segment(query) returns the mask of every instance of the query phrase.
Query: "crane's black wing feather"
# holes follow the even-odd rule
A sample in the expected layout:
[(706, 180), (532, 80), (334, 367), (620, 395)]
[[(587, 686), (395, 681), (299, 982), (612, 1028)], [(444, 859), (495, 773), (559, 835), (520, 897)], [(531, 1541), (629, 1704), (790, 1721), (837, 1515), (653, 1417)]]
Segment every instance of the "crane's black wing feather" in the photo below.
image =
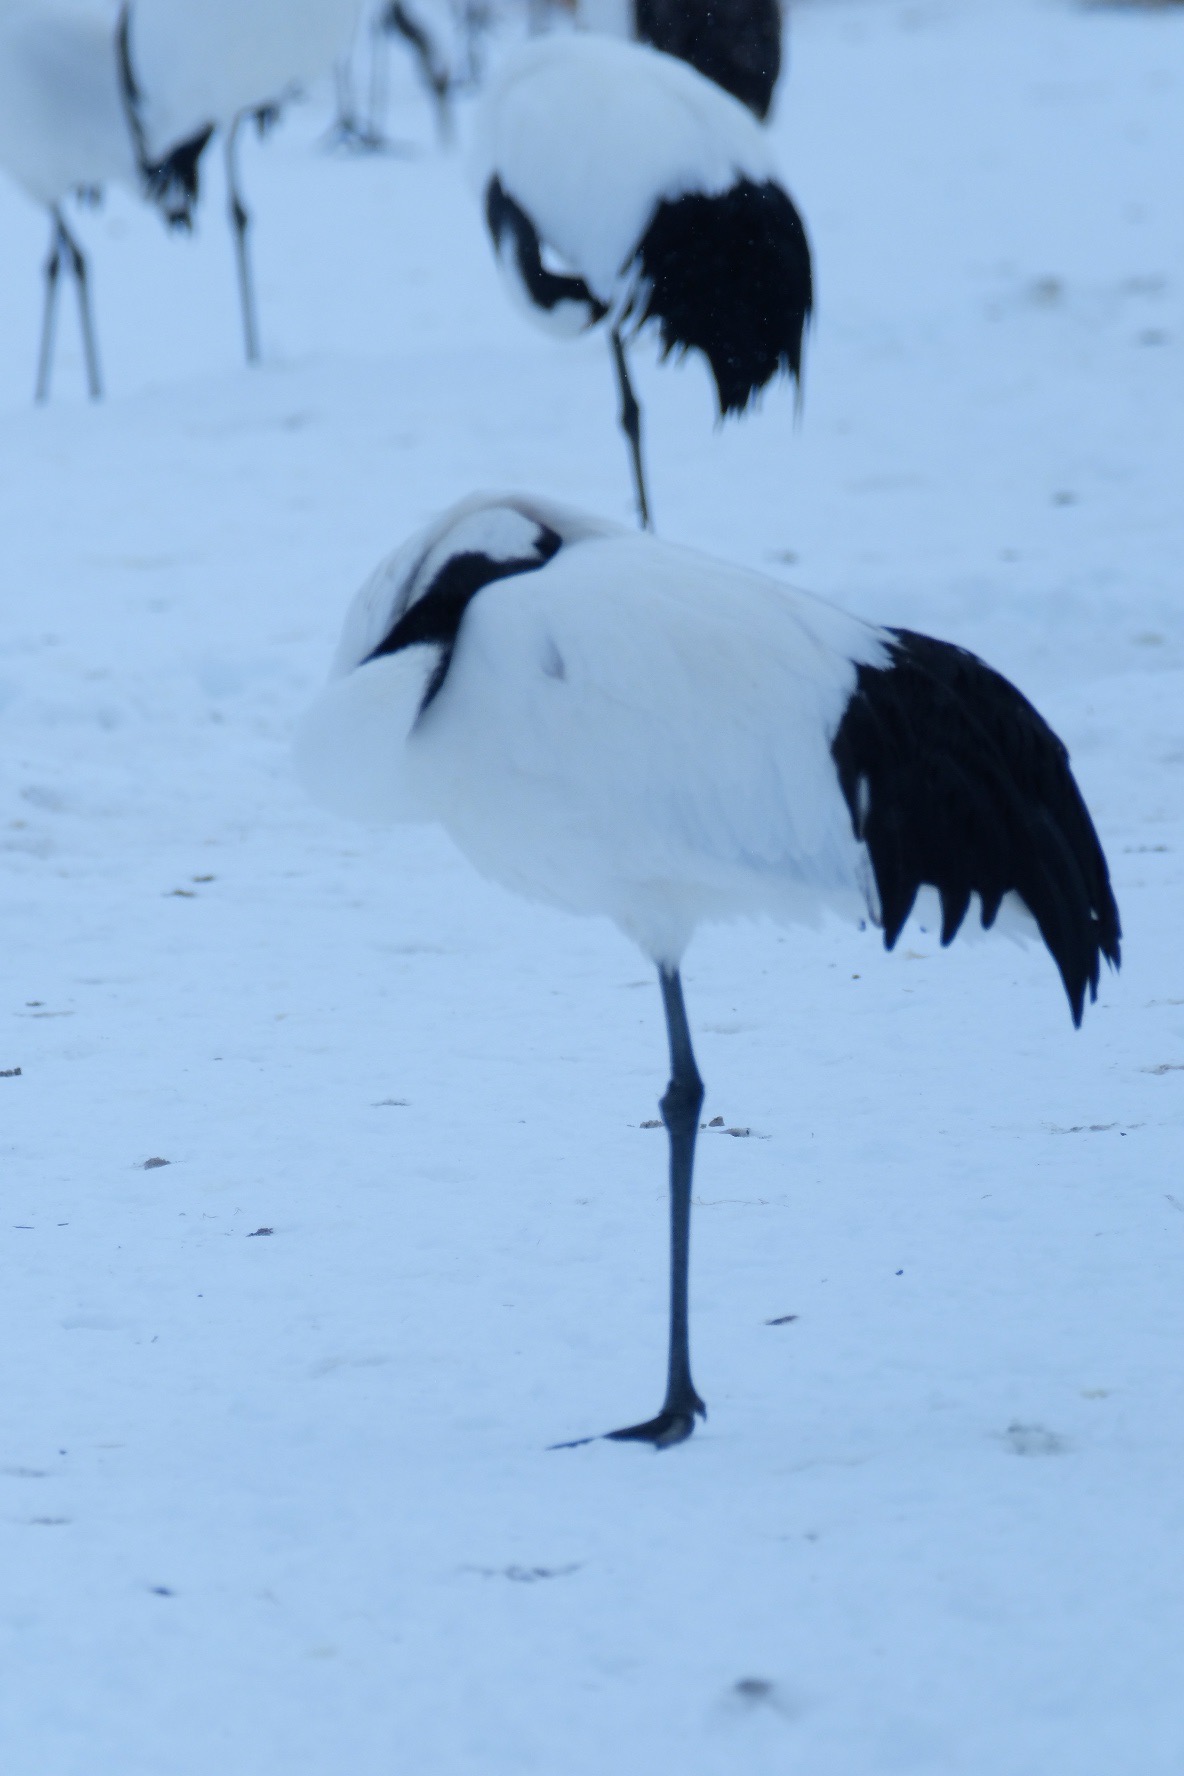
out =
[(1018, 690), (968, 651), (906, 630), (893, 629), (887, 666), (858, 665), (856, 688), (832, 741), (832, 752), (856, 834), (866, 844), (879, 894), (885, 945), (894, 946), (922, 884), (936, 888), (942, 902), (942, 944), (950, 943), (964, 920), (973, 893), (980, 897), (984, 927), (993, 923), (1005, 894), (1015, 892), (1027, 907), (1060, 971), (1075, 1023), (1080, 1024), (1087, 990), (1095, 999), (1102, 956), (1116, 968), (1120, 960), (1120, 924), (1105, 858), (1060, 740)]
[(639, 246), (640, 293), (634, 312), (639, 325), (654, 319), (659, 325), (663, 354), (695, 348), (707, 356), (716, 385), (721, 416), (743, 412), (757, 392), (781, 372), (800, 382), (803, 336), (813, 303), (811, 256), (803, 223), (787, 192), (773, 180), (759, 184), (744, 177), (724, 193), (709, 195), (694, 191), (658, 204)]

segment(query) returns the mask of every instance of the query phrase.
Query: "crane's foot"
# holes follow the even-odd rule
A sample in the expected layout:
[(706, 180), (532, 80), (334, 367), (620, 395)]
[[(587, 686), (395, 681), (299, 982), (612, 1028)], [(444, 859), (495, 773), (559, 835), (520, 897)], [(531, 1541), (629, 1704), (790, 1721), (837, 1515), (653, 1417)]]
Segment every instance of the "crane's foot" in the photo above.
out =
[(413, 144), (392, 138), (366, 124), (350, 119), (338, 119), (325, 133), (321, 139), (321, 145), (327, 152), (357, 155), (387, 155), (402, 158), (415, 158), (419, 151)]
[(676, 1408), (666, 1407), (655, 1418), (637, 1425), (620, 1429), (607, 1434), (607, 1440), (648, 1442), (656, 1449), (671, 1447), (689, 1438), (694, 1431), (696, 1416), (706, 1418), (706, 1406), (693, 1389), (687, 1403)]
[(707, 1407), (692, 1389), (687, 1401), (676, 1408), (666, 1407), (652, 1420), (604, 1434), (599, 1437), (586, 1437), (552, 1445), (554, 1449), (576, 1448), (601, 1440), (648, 1442), (656, 1450), (671, 1447), (689, 1438), (694, 1430), (696, 1417), (707, 1418)]

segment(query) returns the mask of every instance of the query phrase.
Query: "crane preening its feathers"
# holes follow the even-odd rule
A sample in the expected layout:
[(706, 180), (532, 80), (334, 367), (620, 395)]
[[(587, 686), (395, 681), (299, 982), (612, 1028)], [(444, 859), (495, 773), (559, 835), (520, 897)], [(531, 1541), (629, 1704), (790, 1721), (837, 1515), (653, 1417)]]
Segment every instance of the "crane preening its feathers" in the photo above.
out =
[(923, 888), (941, 897), (943, 943), (949, 943), (972, 911), (990, 928), (1005, 902), (1028, 917), (1059, 969), (1075, 1025), (1097, 989), (1102, 958), (1118, 967), (1120, 927), (1104, 857), (1060, 740), (1014, 686), (964, 650), (908, 631), (874, 627), (779, 582), (536, 499), (475, 497), (453, 508), (384, 563), (353, 602), (328, 688), (306, 721), (297, 752), (302, 775), (315, 799), (361, 819), (437, 821), (481, 872), (522, 894), (578, 913), (608, 915), (658, 966), (673, 1067), (661, 1112), (670, 1137), (671, 1313), (667, 1396), (656, 1418), (610, 1435), (662, 1447), (688, 1437), (704, 1408), (690, 1377), (687, 1276), (692, 1169), (703, 1089), (692, 1050), (678, 966), (698, 923), (743, 915), (815, 923), (826, 910), (879, 924), (891, 949)]
[(697, 349), (707, 358), (716, 386), (720, 416), (739, 414), (780, 374), (800, 382), (803, 336), (813, 303), (810, 251), (801, 219), (779, 179), (767, 136), (742, 104), (683, 62), (644, 46), (600, 36), (553, 37), (532, 42), (507, 61), (485, 102), (478, 125), (477, 176), (498, 261), (512, 292), (538, 322), (552, 332), (573, 336), (603, 322), (609, 331), (642, 526), (650, 524), (638, 405), (628, 376), (625, 342), (651, 322), (657, 329), (663, 355)]

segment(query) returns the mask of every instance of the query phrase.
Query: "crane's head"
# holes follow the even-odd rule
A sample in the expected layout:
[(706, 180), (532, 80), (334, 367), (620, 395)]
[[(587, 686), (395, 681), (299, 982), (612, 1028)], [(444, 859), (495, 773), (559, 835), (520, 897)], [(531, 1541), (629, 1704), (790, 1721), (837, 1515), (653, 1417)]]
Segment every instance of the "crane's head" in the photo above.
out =
[(327, 688), (304, 721), (297, 742), (297, 770), (312, 798), (340, 813), (371, 821), (421, 818), (405, 744), (443, 689), (466, 608), (479, 591), (496, 581), (542, 569), (564, 546), (603, 528), (578, 514), (521, 496), (478, 496), (455, 506), (384, 561), (355, 597), (347, 615)]

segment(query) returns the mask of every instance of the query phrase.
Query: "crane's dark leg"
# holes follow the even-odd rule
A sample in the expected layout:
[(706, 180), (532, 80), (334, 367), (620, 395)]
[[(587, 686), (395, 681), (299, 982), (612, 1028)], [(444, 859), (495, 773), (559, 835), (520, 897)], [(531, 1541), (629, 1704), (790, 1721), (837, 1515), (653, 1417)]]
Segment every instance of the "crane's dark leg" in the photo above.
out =
[(614, 1440), (646, 1441), (661, 1449), (690, 1437), (697, 1415), (706, 1417), (706, 1407), (693, 1386), (690, 1366), (688, 1324), (688, 1271), (691, 1197), (694, 1155), (704, 1090), (694, 1057), (678, 970), (662, 967), (659, 971), (671, 1052), (671, 1077), (660, 1107), (669, 1138), (671, 1237), (669, 1356), (666, 1395), (661, 1411), (653, 1420), (607, 1434)]
[(644, 530), (652, 529), (651, 525), (641, 449), (641, 417), (640, 408), (630, 382), (625, 352), (619, 329), (613, 328), (611, 335), (611, 345), (621, 399), (619, 421), (630, 445), (640, 526)]
[(377, 148), (385, 143), (384, 133), (387, 104), (389, 58), (388, 35), (380, 15), (376, 15), (370, 27), (370, 48), (368, 118), (364, 133), (367, 145)]
[(90, 296), (88, 270), (85, 256), (59, 217), (59, 230), (70, 260), (70, 266), (76, 285), (89, 395), (93, 401), (102, 397), (102, 389)]
[(101, 398), (102, 391), (85, 256), (69, 231), (59, 209), (55, 205), (51, 210), (52, 230), (50, 251), (45, 264), (45, 297), (35, 398), (40, 404), (49, 397), (58, 295), (64, 260), (75, 282), (78, 298), (80, 322), (89, 395), (94, 400)]
[(248, 247), (248, 235), (251, 219), (239, 191), (237, 171), (237, 143), (239, 128), (246, 113), (239, 113), (231, 124), (226, 137), (225, 153), (229, 216), (234, 242), (244, 337), (245, 355), (249, 365), (259, 361), (258, 332), (253, 282)]
[(57, 209), (51, 209), (51, 236), (50, 249), (44, 265), (45, 289), (35, 399), (37, 403), (43, 403), (49, 398), (58, 293), (62, 262), (61, 237), (61, 219)]

